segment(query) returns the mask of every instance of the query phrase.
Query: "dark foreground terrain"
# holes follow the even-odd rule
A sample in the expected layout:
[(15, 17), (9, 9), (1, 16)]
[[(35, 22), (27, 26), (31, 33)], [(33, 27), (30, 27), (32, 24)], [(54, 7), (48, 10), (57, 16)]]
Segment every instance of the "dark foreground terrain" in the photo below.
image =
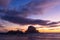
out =
[(60, 39), (60, 34), (42, 34), (38, 33), (34, 33), (32, 34), (26, 34), (14, 35), (4, 35), (6, 34), (2, 35), (0, 33), (0, 40), (56, 40)]

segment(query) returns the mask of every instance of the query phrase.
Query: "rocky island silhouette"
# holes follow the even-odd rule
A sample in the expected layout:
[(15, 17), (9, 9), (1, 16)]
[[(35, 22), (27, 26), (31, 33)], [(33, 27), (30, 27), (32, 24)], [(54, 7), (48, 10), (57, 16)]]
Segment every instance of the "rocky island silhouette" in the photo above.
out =
[(24, 32), (23, 32), (19, 30), (15, 31), (11, 30), (6, 33), (0, 33), (1, 34), (9, 34), (13, 35), (18, 34), (26, 34), (35, 33), (39, 33), (34, 26), (29, 26), (27, 30)]

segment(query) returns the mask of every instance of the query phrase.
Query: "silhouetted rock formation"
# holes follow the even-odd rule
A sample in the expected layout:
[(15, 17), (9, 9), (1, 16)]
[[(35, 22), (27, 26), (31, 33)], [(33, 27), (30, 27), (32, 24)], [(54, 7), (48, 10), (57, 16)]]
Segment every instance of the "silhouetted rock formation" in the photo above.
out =
[(18, 31), (12, 31), (14, 30), (9, 31), (6, 33), (0, 33), (0, 34), (9, 35), (14, 35), (19, 34), (17, 35), (24, 34), (29, 33), (27, 34), (32, 33), (39, 33), (36, 29), (35, 27), (31, 26), (30, 25), (25, 33), (21, 32), (23, 31), (16, 30)]
[(13, 30), (9, 31), (8, 30), (7, 34), (23, 34), (23, 32), (18, 30), (16, 31), (11, 31)]
[(24, 33), (39, 33), (36, 29), (35, 27), (31, 26), (29, 26), (27, 31)]

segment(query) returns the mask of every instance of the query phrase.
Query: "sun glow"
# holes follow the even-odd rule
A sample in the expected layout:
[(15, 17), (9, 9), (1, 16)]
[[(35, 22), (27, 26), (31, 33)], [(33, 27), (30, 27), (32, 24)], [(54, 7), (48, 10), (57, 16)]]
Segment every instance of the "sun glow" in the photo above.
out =
[(38, 29), (37, 30), (41, 33), (60, 33), (60, 26), (56, 27), (42, 27)]

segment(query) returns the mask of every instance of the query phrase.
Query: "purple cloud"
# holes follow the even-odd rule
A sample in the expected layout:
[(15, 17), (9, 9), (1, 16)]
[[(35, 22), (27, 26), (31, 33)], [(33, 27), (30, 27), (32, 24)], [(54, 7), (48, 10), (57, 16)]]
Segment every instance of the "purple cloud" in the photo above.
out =
[(0, 0), (0, 5), (5, 7), (9, 5), (7, 4), (9, 4), (11, 0)]

